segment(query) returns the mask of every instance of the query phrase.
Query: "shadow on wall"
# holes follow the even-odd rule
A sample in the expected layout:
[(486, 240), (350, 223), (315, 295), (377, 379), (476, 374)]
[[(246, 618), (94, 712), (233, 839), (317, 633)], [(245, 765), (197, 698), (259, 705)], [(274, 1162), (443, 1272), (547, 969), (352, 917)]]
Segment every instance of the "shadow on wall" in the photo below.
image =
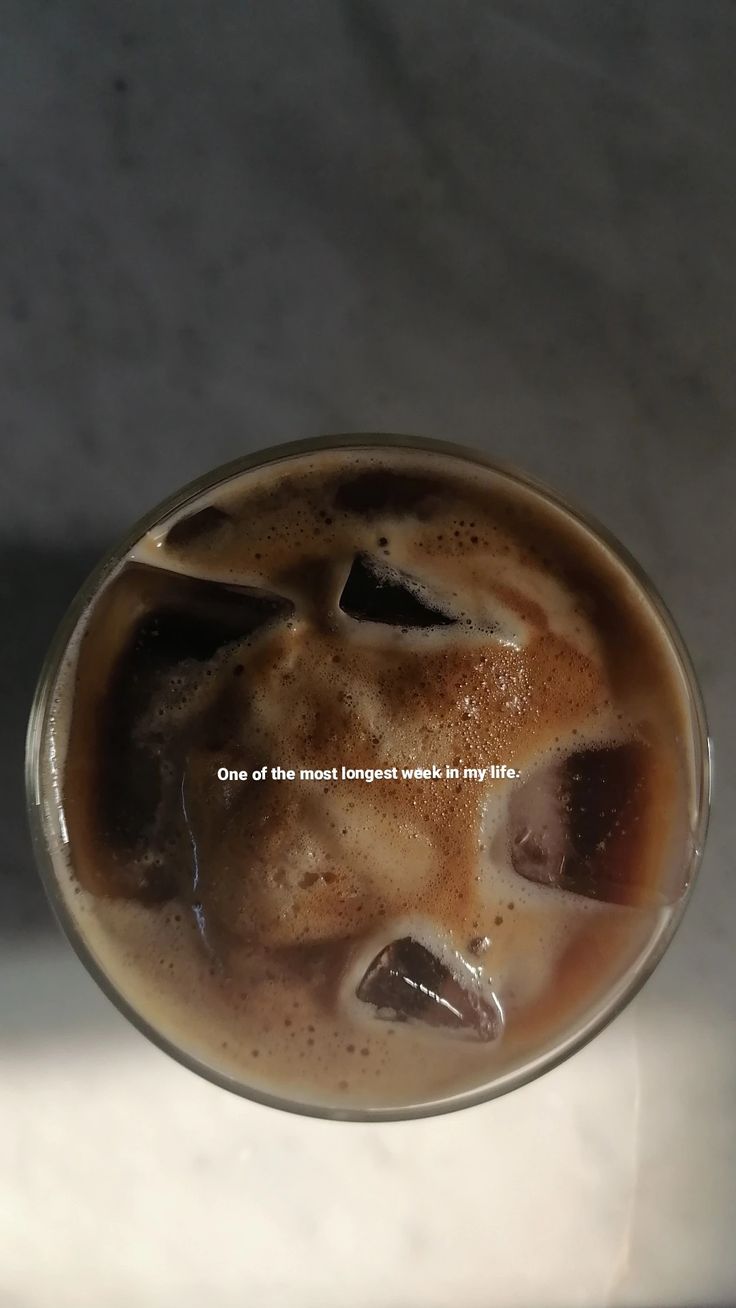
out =
[(0, 634), (0, 683), (3, 699), (3, 728), (0, 737), (0, 802), (2, 807), (3, 857), (0, 866), (0, 936), (7, 939), (55, 929), (53, 921), (34, 863), (26, 819), (24, 787), (24, 746), (26, 726), (36, 682), (51, 638), (67, 607), (105, 548), (99, 544), (86, 544), (70, 549), (4, 543), (0, 548), (0, 598), (4, 620)]

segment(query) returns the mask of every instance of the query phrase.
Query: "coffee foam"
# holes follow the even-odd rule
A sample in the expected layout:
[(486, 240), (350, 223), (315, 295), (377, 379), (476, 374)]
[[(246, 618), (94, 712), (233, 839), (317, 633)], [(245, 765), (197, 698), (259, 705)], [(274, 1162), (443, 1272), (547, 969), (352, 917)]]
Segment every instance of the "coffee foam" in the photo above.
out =
[[(266, 783), (257, 791), (213, 780), (212, 751), (195, 729), (181, 780), (185, 836), (196, 856), (198, 898), (181, 882), (179, 906), (145, 906), (99, 894), (106, 857), (79, 786), (70, 685), (76, 675), (78, 712), (86, 685), (80, 635), (94, 648), (96, 603), (78, 631), (59, 684), (53, 730), (57, 789), (71, 757), (60, 819), (68, 818), (75, 872), (58, 867), (83, 932), (120, 989), (152, 1022), (206, 1060), (259, 1086), (319, 1102), (398, 1103), (463, 1086), (512, 1066), (555, 988), (567, 997), (548, 1019), (545, 1037), (552, 1039), (592, 1003), (658, 926), (652, 909), (621, 909), (528, 881), (514, 874), (502, 839), (511, 783), (355, 786)], [(501, 758), (526, 776), (577, 748), (642, 736), (661, 753), (682, 710), (663, 637), (620, 565), (577, 524), (490, 474), (458, 475), (456, 462), (443, 456), (346, 452), (296, 460), (237, 480), (149, 533), (109, 577), (109, 595), (129, 564), (277, 593), (294, 604), (294, 616), (217, 653), (204, 665), (186, 659), (159, 691), (158, 706), (172, 731), (207, 714), (218, 688), (229, 686), (229, 740), (217, 759), (232, 767), (275, 761), (286, 767), (468, 765)], [(503, 1037), (482, 1051), (453, 1043), (449, 1069), (445, 1034), (378, 1023), (355, 995), (355, 978), (378, 948), (404, 931), (426, 944), (461, 982), (470, 969), (494, 995), (504, 1016)], [(351, 619), (338, 604), (354, 557), (362, 552), (393, 576), (414, 578), (413, 593), (457, 620), (450, 626), (408, 630)], [(562, 566), (571, 554), (583, 558), (603, 589), (613, 586), (633, 643), (648, 649), (648, 659), (630, 697), (612, 684), (610, 654), (583, 588), (576, 590)], [(390, 469), (420, 484), (412, 504), (357, 510), (340, 488)], [(566, 958), (588, 945), (598, 958), (595, 974), (571, 985)], [(662, 791), (667, 811), (690, 801), (685, 776), (672, 774)], [(649, 840), (649, 879), (661, 877), (664, 842)], [(468, 944), (478, 938), (489, 940), (480, 964)], [(158, 855), (148, 848), (135, 857), (153, 865)], [(214, 507), (201, 532), (191, 524)], [(534, 540), (542, 521), (544, 555)]]

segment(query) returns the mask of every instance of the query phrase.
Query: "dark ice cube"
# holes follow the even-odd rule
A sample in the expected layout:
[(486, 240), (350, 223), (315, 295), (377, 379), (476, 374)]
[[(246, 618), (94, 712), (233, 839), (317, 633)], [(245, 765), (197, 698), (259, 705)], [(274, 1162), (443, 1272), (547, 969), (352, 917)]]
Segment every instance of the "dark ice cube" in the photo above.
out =
[(389, 943), (375, 958), (363, 976), (356, 993), (360, 1000), (375, 1007), (378, 1018), (398, 1022), (410, 1020), (422, 1022), (432, 1027), (461, 1032), (477, 1040), (491, 1040), (500, 1033), (500, 1011), (482, 998), (470, 972), (468, 989), (464, 987), (437, 956), (410, 936)]
[(380, 468), (361, 472), (342, 481), (335, 492), (334, 503), (338, 510), (345, 510), (369, 519), (379, 515), (398, 517), (410, 515), (425, 519), (430, 517), (435, 507), (441, 503), (443, 488), (442, 484), (434, 478)]
[(433, 605), (425, 596), (423, 586), (406, 574), (378, 562), (367, 555), (359, 554), (354, 560), (340, 599), (340, 608), (355, 619), (405, 627), (427, 627), (451, 625), (458, 620)]
[(514, 791), (509, 805), (511, 857), (515, 870), (527, 879), (614, 904), (642, 903), (650, 893), (642, 847), (647, 786), (647, 746), (632, 740), (620, 745), (580, 750), (536, 773)]
[[(116, 870), (109, 892), (162, 900), (172, 895), (182, 859), (192, 857), (181, 817), (181, 782), (186, 753), (188, 720), (180, 704), (201, 685), (207, 662), (228, 644), (235, 645), (294, 610), (291, 602), (281, 597), (234, 585), (196, 579), (139, 564), (130, 564), (109, 584), (92, 610), (81, 648), (72, 724), (76, 759), (83, 759), (93, 781), (91, 821)], [(233, 693), (234, 677), (212, 675), (202, 709), (219, 729), (218, 704)], [(69, 769), (65, 779), (70, 801), (74, 800), (74, 777)]]
[(200, 544), (213, 535), (222, 527), (232, 521), (229, 514), (215, 505), (211, 505), (179, 519), (166, 533), (166, 546), (173, 549), (181, 549), (194, 544)]

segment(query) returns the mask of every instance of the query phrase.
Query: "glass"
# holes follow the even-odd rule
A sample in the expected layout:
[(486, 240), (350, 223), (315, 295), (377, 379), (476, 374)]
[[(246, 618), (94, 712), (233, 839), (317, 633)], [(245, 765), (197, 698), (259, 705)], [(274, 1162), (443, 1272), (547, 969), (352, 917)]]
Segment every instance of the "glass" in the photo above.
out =
[[(218, 1085), (252, 1100), (304, 1115), (339, 1120), (404, 1120), (449, 1112), (494, 1098), (539, 1077), (575, 1053), (611, 1022), (634, 997), (662, 957), (682, 919), (701, 860), (710, 807), (710, 746), (703, 702), (690, 659), (673, 620), (648, 577), (622, 545), (605, 528), (535, 480), (491, 461), (478, 451), (451, 443), (404, 435), (358, 434), (317, 438), (275, 446), (223, 465), (175, 492), (138, 522), (125, 539), (104, 557), (73, 600), (54, 637), (40, 675), (29, 719), (26, 754), (26, 784), (29, 819), (35, 857), (50, 901), (59, 922), (80, 959), (105, 994), (142, 1034), (186, 1067)], [(631, 966), (616, 979), (593, 1015), (562, 1040), (513, 1070), (493, 1077), (487, 1084), (447, 1095), (439, 1099), (396, 1108), (332, 1107), (299, 1102), (253, 1087), (194, 1056), (157, 1029), (120, 993), (83, 937), (56, 872), (53, 856), (65, 843), (49, 753), (49, 720), (56, 681), (79, 619), (108, 576), (147, 531), (218, 486), (249, 471), (308, 454), (338, 449), (371, 449), (431, 451), (483, 468), (501, 479), (538, 494), (603, 543), (636, 582), (640, 592), (658, 619), (680, 677), (690, 726), (696, 808), (679, 870), (682, 890), (674, 906)]]

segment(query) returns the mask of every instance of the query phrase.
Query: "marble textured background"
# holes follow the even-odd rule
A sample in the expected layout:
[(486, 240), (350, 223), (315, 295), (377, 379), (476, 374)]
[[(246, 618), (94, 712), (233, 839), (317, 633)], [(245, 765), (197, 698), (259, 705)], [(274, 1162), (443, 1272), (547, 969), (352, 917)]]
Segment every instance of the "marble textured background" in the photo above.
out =
[[(4, 0), (0, 7), (0, 351), (2, 454), (0, 537), (3, 844), (0, 908), (4, 1075), (0, 1088), (0, 1296), (1, 1308), (117, 1308), (117, 1304), (385, 1308), (491, 1308), (497, 1304), (724, 1305), (736, 1302), (736, 1087), (733, 847), (734, 711), (732, 689), (736, 370), (736, 7), (728, 0), (400, 0), (234, 3)], [(323, 431), (415, 431), (470, 442), (551, 482), (603, 520), (643, 562), (679, 620), (703, 683), (716, 743), (718, 795), (701, 884), (669, 955), (628, 1013), (571, 1063), (506, 1101), (435, 1123), (368, 1129), (300, 1122), (227, 1098), (150, 1050), (102, 999), (55, 933), (33, 871), (23, 821), (19, 756), (33, 682), (52, 629), (93, 561), (135, 518), (183, 481), (243, 451)]]

